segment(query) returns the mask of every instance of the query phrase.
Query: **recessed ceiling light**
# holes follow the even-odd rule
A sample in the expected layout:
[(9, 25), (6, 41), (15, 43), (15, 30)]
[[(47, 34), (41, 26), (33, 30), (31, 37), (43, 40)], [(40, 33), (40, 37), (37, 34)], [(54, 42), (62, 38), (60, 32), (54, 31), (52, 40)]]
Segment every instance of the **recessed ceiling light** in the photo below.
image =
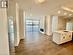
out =
[(64, 13), (64, 15), (67, 15), (67, 13)]
[(36, 3), (44, 3), (46, 1), (44, 0), (35, 0)]
[(59, 10), (58, 13), (59, 14), (62, 12)]
[(69, 14), (69, 16), (72, 16), (72, 14)]
[(62, 6), (64, 7), (61, 7), (62, 9), (68, 11), (73, 12), (73, 9), (66, 7)]
[(44, 0), (38, 0), (38, 2), (42, 3), (46, 1)]

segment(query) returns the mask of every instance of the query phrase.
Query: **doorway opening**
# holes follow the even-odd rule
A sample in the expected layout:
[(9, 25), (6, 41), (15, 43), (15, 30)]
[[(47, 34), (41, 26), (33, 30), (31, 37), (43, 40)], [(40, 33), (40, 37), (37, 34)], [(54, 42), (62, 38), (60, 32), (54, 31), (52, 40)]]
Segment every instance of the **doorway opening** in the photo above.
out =
[(26, 32), (39, 32), (40, 26), (39, 27), (40, 21), (39, 20), (33, 19), (26, 19), (26, 28), (25, 26), (26, 30), (25, 28)]

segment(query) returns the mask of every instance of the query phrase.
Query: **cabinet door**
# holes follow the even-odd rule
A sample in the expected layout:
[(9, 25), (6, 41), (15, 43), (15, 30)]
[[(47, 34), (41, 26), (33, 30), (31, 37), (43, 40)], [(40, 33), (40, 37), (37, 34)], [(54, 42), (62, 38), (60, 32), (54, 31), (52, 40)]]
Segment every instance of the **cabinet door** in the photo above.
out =
[(64, 43), (72, 40), (72, 34), (70, 33), (64, 33), (62, 34), (61, 35), (61, 43)]
[(67, 36), (66, 39), (68, 41), (72, 40), (72, 33), (70, 32), (65, 35)]
[(66, 34), (64, 33), (62, 34), (61, 35), (61, 43), (64, 43), (66, 40)]

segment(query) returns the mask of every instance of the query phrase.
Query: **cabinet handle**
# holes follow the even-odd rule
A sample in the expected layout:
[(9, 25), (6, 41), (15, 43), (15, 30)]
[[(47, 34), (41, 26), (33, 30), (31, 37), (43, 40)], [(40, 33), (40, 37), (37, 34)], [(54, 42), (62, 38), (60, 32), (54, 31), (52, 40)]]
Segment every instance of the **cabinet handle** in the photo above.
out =
[(71, 35), (68, 36), (71, 37)]
[(65, 37), (62, 38), (65, 39)]

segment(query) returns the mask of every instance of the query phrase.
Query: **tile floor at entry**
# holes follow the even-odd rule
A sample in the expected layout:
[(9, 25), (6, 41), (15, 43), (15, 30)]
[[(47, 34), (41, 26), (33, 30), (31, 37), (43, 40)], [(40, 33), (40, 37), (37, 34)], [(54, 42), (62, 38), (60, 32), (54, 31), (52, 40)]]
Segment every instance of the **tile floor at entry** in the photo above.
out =
[(52, 42), (52, 37), (50, 36), (44, 35), (37, 32), (30, 32), (26, 33), (26, 36), (24, 40), (21, 40), (19, 45), (16, 49), (16, 55), (73, 55), (73, 42), (72, 41), (61, 45), (58, 45)]

